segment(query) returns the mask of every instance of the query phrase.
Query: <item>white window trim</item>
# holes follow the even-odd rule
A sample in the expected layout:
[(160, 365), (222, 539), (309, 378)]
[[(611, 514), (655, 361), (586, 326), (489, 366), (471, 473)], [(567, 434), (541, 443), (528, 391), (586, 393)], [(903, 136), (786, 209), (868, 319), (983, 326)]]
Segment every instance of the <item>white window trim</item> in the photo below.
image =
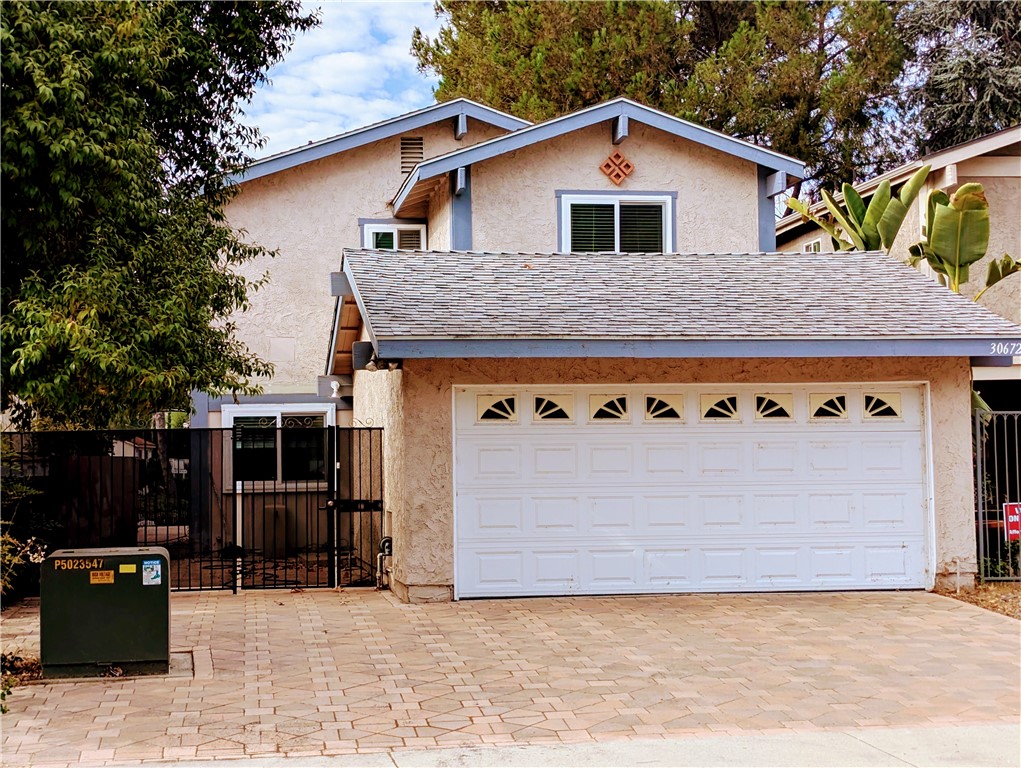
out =
[(822, 238), (817, 238), (802, 244), (802, 253), (818, 253), (822, 251)]
[(629, 194), (624, 193), (617, 195), (605, 195), (565, 194), (560, 197), (561, 236), (560, 251), (570, 252), (571, 234), (571, 206), (575, 204), (614, 204), (614, 218), (615, 252), (620, 252), (620, 204), (658, 204), (662, 206), (664, 227), (663, 240), (663, 252), (670, 253), (674, 251), (673, 214), (674, 196), (670, 195)]
[[(224, 429), (225, 450), (223, 455), (225, 484), (228, 492), (234, 492), (233, 469), (233, 434), (225, 429), (233, 429), (234, 418), (257, 416), (267, 417), (272, 416), (276, 419), (277, 429), (280, 429), (282, 417), (289, 414), (312, 415), (323, 415), (325, 428), (336, 426), (336, 408), (334, 404), (311, 403), (294, 403), (292, 404), (257, 404), (225, 405), (221, 406), (221, 422)], [(299, 481), (270, 480), (263, 482), (255, 481), (250, 484), (255, 492), (276, 492), (288, 490), (302, 490), (325, 489), (328, 484), (324, 481)], [(279, 477), (282, 472), (282, 447), (277, 445), (277, 473)]]
[(365, 224), (363, 227), (363, 247), (368, 248), (376, 248), (373, 244), (373, 235), (377, 233), (392, 233), (394, 237), (395, 250), (397, 250), (398, 238), (399, 231), (417, 230), (420, 234), (420, 241), (423, 249), (427, 249), (427, 228), (425, 224), (406, 224), (394, 223), (392, 224)]

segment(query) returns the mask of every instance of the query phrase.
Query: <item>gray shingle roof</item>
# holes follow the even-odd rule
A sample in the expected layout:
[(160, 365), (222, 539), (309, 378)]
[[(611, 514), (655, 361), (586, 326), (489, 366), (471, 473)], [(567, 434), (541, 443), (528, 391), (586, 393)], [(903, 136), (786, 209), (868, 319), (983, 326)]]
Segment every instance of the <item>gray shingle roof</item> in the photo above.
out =
[(950, 292), (912, 268), (882, 253), (556, 254), (344, 250), (345, 268), (360, 299), (367, 323), (377, 338), (428, 339), (980, 339), (1021, 339), (1021, 328), (967, 299)]

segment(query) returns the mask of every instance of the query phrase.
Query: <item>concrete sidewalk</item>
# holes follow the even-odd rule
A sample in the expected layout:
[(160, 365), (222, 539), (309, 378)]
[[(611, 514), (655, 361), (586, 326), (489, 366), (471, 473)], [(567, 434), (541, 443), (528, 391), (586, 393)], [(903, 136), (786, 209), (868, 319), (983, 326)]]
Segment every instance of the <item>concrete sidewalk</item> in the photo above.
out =
[[(240, 759), (216, 762), (229, 768), (449, 768), (469, 766), (596, 768), (623, 766), (657, 768), (753, 766), (774, 766), (778, 768), (823, 768), (847, 766), (876, 768), (906, 766), (969, 766), (973, 768), (998, 768), (1021, 765), (1021, 724), (1007, 725), (911, 728), (882, 728), (759, 735), (719, 735), (656, 739), (641, 739), (585, 744), (425, 749), (324, 757)], [(210, 761), (145, 762), (146, 767), (210, 768)]]
[[(172, 650), (188, 662), (176, 676), (35, 684), (18, 687), (7, 701), (12, 711), (1, 719), (3, 764), (57, 768), (243, 760), (230, 765), (390, 765), (1018, 765), (1021, 761), (1021, 626), (1018, 621), (924, 592), (728, 595), (498, 600), (410, 606), (372, 590), (174, 594)], [(4, 649), (30, 655), (37, 650), (38, 612), (29, 604), (3, 612)]]

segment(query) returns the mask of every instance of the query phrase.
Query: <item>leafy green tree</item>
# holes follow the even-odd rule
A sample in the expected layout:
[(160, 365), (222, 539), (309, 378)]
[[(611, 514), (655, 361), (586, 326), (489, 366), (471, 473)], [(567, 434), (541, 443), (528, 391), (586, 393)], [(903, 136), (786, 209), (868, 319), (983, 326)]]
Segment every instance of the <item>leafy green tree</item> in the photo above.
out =
[(316, 18), (301, 14), (298, 0), (258, 3), (89, 1), (73, 3), (7, 2), (0, 6), (2, 59), (2, 213), (3, 269), (0, 367), (4, 405), (24, 418), (45, 417), (57, 422), (97, 426), (148, 418), (155, 411), (186, 408), (193, 389), (212, 393), (257, 391), (251, 380), (272, 370), (237, 340), (229, 316), (247, 307), (249, 293), (261, 284), (238, 275), (233, 268), (265, 251), (228, 227), (221, 211), (231, 195), (230, 174), (243, 166), (260, 139), (257, 129), (244, 123), (242, 108), (270, 67), (288, 51), (296, 32), (316, 24)]
[(904, 161), (904, 147), (895, 129), (897, 82), (909, 51), (897, 35), (896, 22), (902, 5), (878, 0), (811, 0), (807, 2), (706, 3), (680, 0), (534, 3), (513, 1), (486, 3), (439, 0), (435, 10), (445, 23), (434, 40), (416, 30), (411, 47), (422, 70), (440, 75), (437, 100), (466, 96), (532, 120), (545, 119), (618, 96), (626, 96), (653, 107), (803, 159), (817, 183), (831, 185), (860, 173), (871, 175)]
[(909, 74), (909, 104), (919, 126), (917, 142), (928, 151), (937, 151), (1021, 123), (1021, 3), (1014, 0), (915, 0), (900, 16), (901, 35), (916, 48), (915, 62)]

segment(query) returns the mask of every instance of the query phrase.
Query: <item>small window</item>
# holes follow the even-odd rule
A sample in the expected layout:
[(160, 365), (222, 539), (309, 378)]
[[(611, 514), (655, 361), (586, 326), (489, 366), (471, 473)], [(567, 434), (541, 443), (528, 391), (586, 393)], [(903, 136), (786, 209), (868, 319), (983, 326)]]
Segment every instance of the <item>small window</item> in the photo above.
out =
[(424, 137), (401, 137), (400, 141), (401, 165), (401, 172), (406, 174), (413, 170), (415, 166), (423, 161), (424, 157)]
[(863, 403), (863, 415), (865, 419), (900, 418), (902, 414), (901, 409), (901, 398), (900, 393), (865, 393)]
[(656, 395), (645, 395), (645, 421), (683, 421), (684, 415), (684, 400), (682, 394), (660, 394)]
[(846, 404), (846, 396), (841, 394), (812, 393), (810, 397), (810, 413), (812, 419), (848, 419), (848, 414)]
[(321, 482), (326, 480), (326, 416), (322, 413), (277, 413), (260, 415), (234, 415), (230, 425), (233, 429), (233, 447), (232, 464), (234, 481), (304, 481)]
[(534, 417), (536, 421), (569, 421), (573, 418), (572, 409), (572, 397), (568, 395), (535, 395), (534, 400)]
[(737, 395), (726, 395), (702, 394), (700, 400), (702, 420), (739, 420), (739, 416), (737, 399)]
[(772, 420), (777, 419), (791, 419), (793, 415), (793, 394), (757, 394), (755, 398), (756, 408), (756, 419)]
[(626, 395), (609, 396), (605, 395), (590, 395), (590, 419), (601, 421), (624, 420), (628, 419), (628, 404)]
[(559, 247), (565, 251), (580, 252), (657, 253), (671, 250), (673, 241), (670, 213), (673, 198), (665, 196), (648, 197), (628, 196), (568, 196), (561, 198), (563, 239)]
[(802, 249), (802, 253), (820, 253), (822, 250), (822, 239), (818, 238), (803, 244)]
[(422, 224), (395, 224), (372, 224), (364, 226), (363, 247), (379, 250), (419, 250), (423, 249), (426, 238), (426, 226)]
[(516, 396), (504, 396), (478, 395), (477, 400), (477, 417), (478, 421), (492, 422), (496, 421), (517, 422)]

